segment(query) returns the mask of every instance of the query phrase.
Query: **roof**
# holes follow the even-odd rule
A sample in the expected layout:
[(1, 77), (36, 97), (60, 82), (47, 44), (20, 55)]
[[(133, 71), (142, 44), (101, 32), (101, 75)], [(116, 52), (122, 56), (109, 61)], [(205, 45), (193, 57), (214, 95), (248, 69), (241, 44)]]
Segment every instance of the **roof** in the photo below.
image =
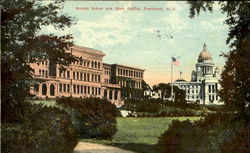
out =
[(199, 61), (202, 60), (212, 60), (212, 58), (211, 54), (207, 51), (207, 47), (205, 43), (204, 42), (203, 49), (199, 55), (198, 59)]
[(182, 79), (178, 79), (174, 82), (188, 82), (186, 80)]

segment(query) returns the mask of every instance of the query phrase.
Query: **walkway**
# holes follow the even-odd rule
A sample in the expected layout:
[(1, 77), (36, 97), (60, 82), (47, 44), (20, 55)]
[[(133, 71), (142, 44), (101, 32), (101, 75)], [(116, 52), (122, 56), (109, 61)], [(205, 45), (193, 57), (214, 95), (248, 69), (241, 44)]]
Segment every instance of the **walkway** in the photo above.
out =
[(75, 153), (136, 153), (134, 152), (125, 150), (115, 147), (106, 145), (98, 144), (83, 142), (79, 142), (77, 146), (75, 147), (74, 152)]

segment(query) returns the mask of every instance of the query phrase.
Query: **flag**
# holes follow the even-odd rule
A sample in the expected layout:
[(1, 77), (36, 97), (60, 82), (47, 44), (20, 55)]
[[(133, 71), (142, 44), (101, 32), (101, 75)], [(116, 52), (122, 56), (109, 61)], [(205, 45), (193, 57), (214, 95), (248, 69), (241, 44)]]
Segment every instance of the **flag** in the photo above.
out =
[(176, 58), (172, 57), (172, 64), (177, 65), (175, 66), (179, 66), (180, 63)]

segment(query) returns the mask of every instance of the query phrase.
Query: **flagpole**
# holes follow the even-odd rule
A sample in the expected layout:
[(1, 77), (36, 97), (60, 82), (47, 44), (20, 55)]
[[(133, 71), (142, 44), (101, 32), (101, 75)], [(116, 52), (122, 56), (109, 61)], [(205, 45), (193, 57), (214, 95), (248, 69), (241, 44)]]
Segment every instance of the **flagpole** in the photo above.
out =
[(173, 101), (173, 61), (172, 60), (173, 60), (171, 56), (171, 100)]

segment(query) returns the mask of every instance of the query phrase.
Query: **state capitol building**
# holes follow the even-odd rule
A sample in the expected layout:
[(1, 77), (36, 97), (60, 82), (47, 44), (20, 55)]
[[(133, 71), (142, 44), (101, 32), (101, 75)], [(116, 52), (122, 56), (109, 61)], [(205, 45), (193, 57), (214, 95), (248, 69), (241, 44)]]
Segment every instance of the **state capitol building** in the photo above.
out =
[(142, 85), (143, 87), (143, 76), (144, 70), (139, 68), (115, 64), (111, 64), (103, 63), (103, 58), (105, 55), (102, 51), (80, 46), (75, 45), (65, 52), (72, 54), (80, 59), (66, 67), (66, 70), (59, 69), (59, 65), (52, 65), (48, 60), (37, 63), (32, 63), (30, 64), (34, 71), (33, 75), (34, 79), (43, 81), (37, 82), (30, 90), (31, 94), (33, 94), (40, 98), (53, 98), (65, 96), (66, 97), (72, 96), (73, 97), (93, 97), (106, 98), (116, 105), (122, 105), (125, 98), (142, 98), (143, 94)]
[(211, 54), (208, 52), (206, 44), (204, 42), (203, 49), (199, 55), (198, 58), (197, 62), (195, 66), (195, 70), (192, 71), (191, 76), (191, 81), (189, 82), (182, 79), (177, 80), (172, 84), (186, 91), (186, 100), (190, 102), (197, 102), (200, 104), (204, 104), (208, 105), (213, 104), (222, 104), (224, 103), (219, 101), (218, 91), (220, 88), (219, 80), (220, 76), (220, 71), (218, 67), (215, 67), (215, 65), (213, 62)]

